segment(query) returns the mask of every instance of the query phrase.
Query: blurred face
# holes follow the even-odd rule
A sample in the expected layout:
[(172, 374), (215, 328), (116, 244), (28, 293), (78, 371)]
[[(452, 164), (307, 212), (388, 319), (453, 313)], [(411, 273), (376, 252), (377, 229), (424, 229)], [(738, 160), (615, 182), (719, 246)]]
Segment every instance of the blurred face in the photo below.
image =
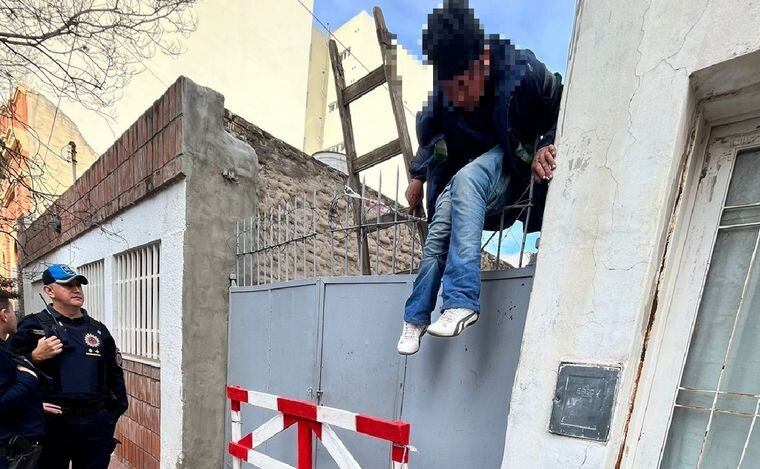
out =
[(458, 108), (468, 111), (472, 111), (476, 109), (485, 92), (485, 85), (489, 70), (490, 64), (490, 55), (487, 47), (480, 58), (473, 61), (468, 70), (456, 76), (450, 80), (445, 81), (440, 84), (441, 88), (446, 94), (453, 105)]
[[(15, 312), (12, 301), (9, 301), (8, 306), (5, 308), (0, 309), (0, 329), (6, 334), (12, 334), (16, 333), (17, 329), (17, 320)], [(0, 336), (0, 340), (6, 338)]]
[(82, 287), (80, 283), (76, 280), (66, 284), (53, 283), (44, 287), (46, 293), (54, 303), (58, 303), (65, 306), (80, 307), (84, 304), (84, 299)]

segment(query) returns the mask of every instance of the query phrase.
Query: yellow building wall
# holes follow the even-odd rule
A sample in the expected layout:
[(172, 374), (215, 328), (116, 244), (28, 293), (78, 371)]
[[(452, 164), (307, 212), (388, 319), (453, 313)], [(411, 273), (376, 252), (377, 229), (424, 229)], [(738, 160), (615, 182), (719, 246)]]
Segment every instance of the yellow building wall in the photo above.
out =
[[(335, 31), (334, 35), (340, 42), (338, 46), (339, 53), (349, 48), (349, 53), (342, 54), (347, 86), (382, 64), (373, 17), (367, 11), (362, 11)], [(357, 150), (359, 156), (398, 137), (392, 112), (387, 88), (383, 85), (350, 105)], [(397, 69), (402, 81), (402, 96), (406, 109), (405, 115), (413, 148), (417, 148), (415, 125), (416, 113), (421, 110), (432, 88), (433, 78), (432, 67), (424, 64), (399, 45), (397, 49)], [(336, 94), (333, 76), (328, 59), (327, 64), (326, 103), (322, 150), (330, 149), (345, 152), (341, 147), (343, 137), (339, 114), (336, 105)], [(368, 185), (378, 188), (382, 176), (382, 189), (386, 195), (394, 197), (396, 172), (400, 167), (401, 193), (406, 187), (403, 158), (399, 156), (365, 171), (361, 175)], [(388, 24), (389, 31), (393, 32), (393, 24)]]
[[(98, 152), (103, 152), (133, 122), (181, 75), (221, 93), (225, 96), (225, 107), (297, 148), (303, 147), (310, 45), (312, 36), (312, 16), (298, 1), (248, 0), (200, 0), (194, 8), (198, 21), (197, 30), (182, 42), (183, 53), (176, 57), (168, 57), (160, 53), (145, 61), (146, 71), (134, 77), (123, 91), (123, 96), (112, 111), (116, 118), (108, 124), (103, 117), (70, 103), (64, 103), (65, 110), (85, 131), (85, 136)], [(313, 0), (301, 0), (307, 8), (313, 9)]]

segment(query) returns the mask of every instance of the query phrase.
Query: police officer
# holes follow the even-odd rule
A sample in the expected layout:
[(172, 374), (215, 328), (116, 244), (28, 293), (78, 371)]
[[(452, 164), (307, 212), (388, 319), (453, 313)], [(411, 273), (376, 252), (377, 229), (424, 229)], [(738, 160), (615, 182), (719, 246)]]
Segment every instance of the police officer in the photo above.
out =
[(35, 468), (40, 454), (39, 442), (43, 433), (43, 403), (37, 375), (32, 364), (12, 350), (7, 341), (8, 337), (16, 332), (17, 326), (16, 315), (9, 296), (4, 292), (0, 292), (0, 469), (7, 469), (12, 461), (17, 468)]
[(24, 318), (19, 325), (19, 329), (11, 344), (21, 353), (28, 356), (34, 364), (51, 377), (49, 384), (44, 384), (42, 390), (45, 401), (60, 406), (62, 413), (58, 415), (45, 415), (45, 434), (40, 469), (68, 469), (71, 462), (73, 469), (107, 469), (111, 455), (117, 442), (114, 438), (115, 424), (128, 407), (123, 374), (114, 339), (104, 325), (90, 317), (82, 307), (84, 300), (82, 286), (89, 282), (67, 265), (53, 264), (43, 272), (44, 291), (53, 302), (41, 312)]

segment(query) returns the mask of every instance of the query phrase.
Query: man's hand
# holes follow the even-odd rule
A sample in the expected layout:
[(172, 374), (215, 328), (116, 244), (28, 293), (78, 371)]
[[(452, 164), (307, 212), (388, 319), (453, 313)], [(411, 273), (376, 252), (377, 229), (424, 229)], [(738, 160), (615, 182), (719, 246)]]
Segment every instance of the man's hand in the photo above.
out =
[(35, 372), (28, 368), (21, 365), (17, 365), (17, 370), (28, 374), (32, 376), (36, 379), (37, 378), (37, 374)]
[(53, 414), (57, 414), (59, 415), (63, 413), (61, 407), (57, 405), (49, 403), (43, 402), (43, 411), (46, 413)]
[(552, 180), (553, 176), (553, 172), (556, 168), (556, 156), (557, 152), (556, 148), (553, 144), (541, 148), (537, 151), (532, 163), (531, 168), (535, 182), (539, 183)]
[(423, 182), (418, 179), (412, 179), (405, 193), (406, 199), (409, 205), (410, 212), (415, 209), (420, 202), (422, 198), (423, 192)]
[(57, 337), (53, 336), (39, 339), (37, 347), (31, 352), (31, 361), (36, 364), (53, 357), (61, 353), (63, 346), (62, 342)]

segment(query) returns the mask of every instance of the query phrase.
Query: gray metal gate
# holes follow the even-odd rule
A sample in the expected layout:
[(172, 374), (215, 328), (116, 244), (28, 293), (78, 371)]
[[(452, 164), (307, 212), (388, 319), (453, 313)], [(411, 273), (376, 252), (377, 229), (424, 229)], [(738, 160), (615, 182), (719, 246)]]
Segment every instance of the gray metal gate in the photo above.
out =
[[(404, 303), (411, 290), (414, 275), (330, 277), (247, 287), (233, 287), (230, 294), (228, 383), (263, 392), (316, 402), (324, 405), (389, 419), (403, 419), (411, 424), (411, 443), (420, 451), (411, 455), (410, 466), (416, 468), (498, 468), (502, 459), (510, 395), (516, 369), (531, 287), (533, 268), (483, 272), (481, 321), (454, 340), (424, 336), (421, 352), (405, 359), (394, 349), (401, 330)], [(338, 434), (364, 468), (388, 468), (389, 444), (338, 430)], [(269, 441), (262, 452), (295, 466), (295, 431), (291, 429)], [(243, 418), (244, 435), (273, 416), (244, 405)], [(320, 469), (336, 467), (325, 451), (317, 445), (316, 467)]]

